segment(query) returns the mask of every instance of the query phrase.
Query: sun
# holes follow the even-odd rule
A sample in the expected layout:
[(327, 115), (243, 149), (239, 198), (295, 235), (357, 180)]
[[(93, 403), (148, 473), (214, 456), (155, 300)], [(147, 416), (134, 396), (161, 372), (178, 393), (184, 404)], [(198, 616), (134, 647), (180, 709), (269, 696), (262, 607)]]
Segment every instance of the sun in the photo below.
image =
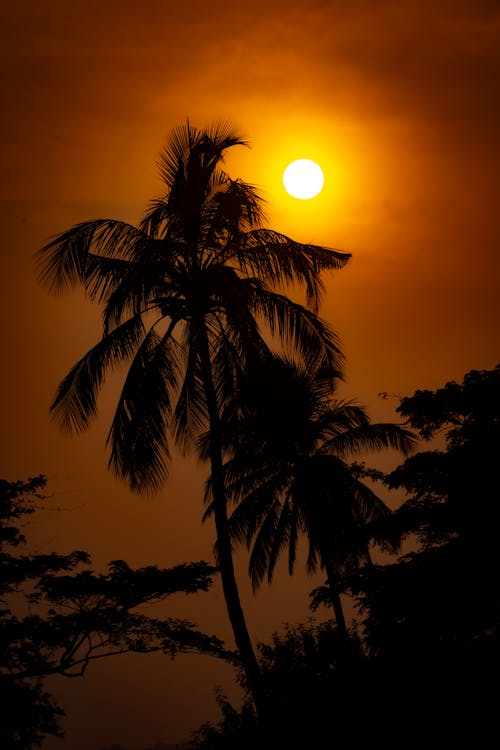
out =
[(324, 176), (322, 171), (318, 164), (312, 160), (303, 158), (292, 162), (288, 165), (283, 174), (283, 181), (286, 191), (293, 197), (303, 200), (311, 199), (320, 193), (324, 184)]

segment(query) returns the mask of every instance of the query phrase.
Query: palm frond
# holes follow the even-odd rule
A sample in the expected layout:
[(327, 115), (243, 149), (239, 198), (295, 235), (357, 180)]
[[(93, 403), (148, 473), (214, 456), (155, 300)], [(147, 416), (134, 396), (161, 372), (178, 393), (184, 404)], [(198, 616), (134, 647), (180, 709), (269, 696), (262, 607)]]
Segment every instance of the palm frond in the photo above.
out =
[(234, 125), (228, 122), (217, 122), (204, 129), (196, 129), (187, 119), (186, 123), (173, 129), (168, 142), (161, 153), (158, 166), (162, 178), (170, 189), (174, 187), (180, 175), (185, 176), (196, 161), (213, 170), (227, 149), (236, 145), (248, 146), (248, 142), (236, 131)]
[(110, 219), (99, 219), (78, 224), (53, 239), (38, 251), (35, 256), (40, 281), (51, 293), (58, 294), (78, 284), (85, 285), (89, 256), (91, 252), (109, 258), (119, 258), (129, 260), (139, 253), (147, 244), (148, 238), (137, 228), (124, 222)]
[(234, 404), (237, 393), (237, 385), (244, 367), (245, 353), (242, 349), (241, 343), (235, 335), (230, 326), (224, 326), (224, 316), (220, 319), (218, 315), (206, 317), (206, 325), (209, 338), (210, 356), (213, 382), (220, 415)]
[(367, 548), (370, 541), (393, 553), (397, 553), (401, 547), (402, 537), (401, 529), (395, 521), (396, 515), (376, 493), (361, 481), (356, 480), (355, 496), (356, 510), (356, 517), (359, 521), (364, 542)]
[(185, 364), (182, 382), (174, 413), (174, 439), (183, 453), (194, 443), (197, 436), (207, 431), (208, 425), (205, 403), (205, 390), (200, 366), (198, 345), (199, 331), (195, 323), (191, 319), (185, 326), (184, 337), (181, 347), (184, 351)]
[[(293, 574), (294, 566), (296, 558), (296, 549), (298, 538), (298, 528), (297, 523), (298, 519), (296, 509), (288, 493), (288, 497), (281, 503), (279, 517), (273, 528), (268, 530), (267, 533), (271, 532), (269, 543), (269, 552), (267, 566), (267, 574), (268, 582), (271, 583), (275, 568), (279, 557), (282, 551), (288, 546), (289, 553), (288, 558), (288, 563), (289, 575)], [(266, 533), (265, 525), (267, 518), (261, 526), (261, 529)]]
[(228, 481), (228, 493), (232, 500), (239, 503), (231, 515), (231, 523), (243, 531), (248, 544), (255, 533), (261, 521), (265, 516), (269, 507), (282, 495), (282, 490), (286, 488), (288, 480), (283, 481), (283, 472), (273, 467), (267, 467), (262, 471), (255, 471), (251, 477), (240, 474), (235, 482)]
[(183, 171), (184, 163), (190, 150), (200, 137), (200, 131), (191, 125), (188, 118), (185, 124), (175, 127), (171, 132), (167, 143), (161, 152), (158, 164), (160, 175), (170, 190), (179, 178), (179, 174)]
[(164, 237), (167, 233), (167, 229), (173, 220), (169, 210), (168, 195), (157, 198), (150, 201), (148, 210), (145, 213), (139, 224), (140, 229), (149, 236), (154, 239), (159, 239)]
[(245, 502), (235, 508), (232, 513), (229, 520), (229, 526), (231, 538), (239, 545), (244, 544), (248, 547), (252, 538), (258, 529), (261, 518), (265, 517), (273, 505), (275, 497), (273, 487), (263, 485), (245, 498)]
[(315, 360), (322, 353), (328, 365), (330, 372), (340, 379), (344, 360), (344, 356), (341, 350), (339, 337), (329, 326), (326, 322), (302, 305), (291, 300), (287, 297), (269, 290), (255, 279), (249, 279), (253, 294), (252, 304), (255, 311), (268, 324), (272, 334), (276, 336), (287, 346), (299, 353), (306, 363), (311, 359)]
[(393, 512), (379, 496), (369, 487), (357, 479), (353, 488), (355, 516), (360, 523), (365, 524), (378, 523), (391, 517)]
[(84, 283), (87, 295), (92, 300), (100, 303), (104, 302), (123, 281), (129, 273), (131, 264), (126, 260), (115, 258), (110, 258), (89, 254), (87, 259)]
[[(313, 574), (317, 572), (318, 566), (318, 562), (322, 568), (323, 566), (323, 558), (318, 547), (314, 542), (311, 536), (308, 533), (308, 539), (309, 543), (308, 548), (308, 553), (306, 561), (306, 569), (309, 574)], [(337, 556), (333, 554), (330, 549), (328, 555), (333, 558), (336, 558)]]
[(219, 120), (210, 124), (204, 131), (209, 139), (217, 146), (221, 153), (233, 146), (238, 145), (249, 147), (250, 145), (249, 141), (242, 133), (238, 132), (238, 126), (234, 122), (227, 120)]
[(144, 336), (144, 327), (140, 316), (136, 316), (105, 336), (77, 362), (60, 384), (54, 400), (50, 408), (51, 414), (56, 418), (63, 430), (71, 434), (83, 431), (88, 427), (89, 421), (96, 413), (97, 396), (104, 379), (106, 370), (113, 369), (127, 358), (133, 355)]
[(280, 233), (266, 228), (256, 228), (243, 234), (237, 247), (237, 256), (239, 264), (247, 276), (255, 276), (274, 286), (281, 287), (288, 284), (298, 283), (305, 286), (308, 303), (314, 311), (318, 310), (323, 287), (320, 272), (341, 269), (350, 259), (350, 254), (337, 250), (310, 244), (299, 243)]
[(280, 550), (286, 545), (287, 539), (287, 531), (286, 524), (282, 522), (281, 527), (282, 534), (278, 540), (276, 533), (280, 523), (280, 519), (282, 515), (282, 505), (276, 500), (268, 510), (258, 531), (255, 537), (249, 561), (249, 571), (251, 578), (253, 590), (257, 589), (267, 572), (268, 581), (271, 582), (275, 566)]
[(261, 225), (265, 219), (262, 206), (263, 200), (257, 193), (255, 187), (240, 180), (232, 180), (225, 174), (225, 181), (220, 183), (205, 206), (203, 219), (205, 227), (204, 232), (205, 241), (208, 246), (213, 245), (219, 238), (223, 238), (229, 258), (234, 254), (234, 246), (239, 240), (239, 234), (251, 228)]
[(415, 447), (417, 439), (415, 434), (403, 427), (390, 423), (368, 424), (354, 427), (338, 434), (324, 442), (323, 448), (325, 452), (332, 452), (344, 456), (355, 454), (364, 451), (377, 451), (387, 448), (399, 451), (406, 455)]
[(133, 491), (158, 491), (167, 477), (170, 456), (167, 430), (172, 412), (172, 404), (178, 380), (178, 354), (177, 347), (169, 332), (161, 338), (152, 327), (146, 336), (131, 365), (120, 396), (107, 441), (111, 448), (109, 464), (117, 476), (127, 481)]
[[(314, 422), (315, 429), (322, 445), (322, 452), (328, 452), (329, 442), (337, 438), (341, 441), (341, 436), (356, 430), (361, 431), (370, 425), (369, 418), (365, 409), (353, 400), (346, 401), (342, 400), (332, 400), (331, 398), (324, 400), (320, 405), (324, 408), (318, 408), (318, 413), (315, 417)], [(335, 452), (333, 445), (332, 452)]]
[(175, 319), (179, 317), (177, 290), (172, 284), (169, 276), (175, 275), (175, 269), (168, 275), (169, 263), (162, 258), (152, 257), (148, 254), (140, 261), (128, 264), (127, 272), (122, 274), (118, 284), (112, 287), (106, 297), (103, 312), (103, 323), (106, 331), (121, 323), (124, 316), (131, 314), (138, 314), (154, 307), (162, 309), (163, 316)]
[[(271, 356), (268, 346), (261, 334), (258, 322), (253, 314), (247, 281), (239, 277), (234, 270), (225, 266), (215, 266), (206, 271), (206, 285), (213, 299), (213, 312), (205, 317), (209, 331), (215, 380), (223, 386), (219, 390), (229, 387), (229, 395), (234, 394), (234, 389), (246, 372), (256, 368), (258, 362), (261, 367)], [(219, 402), (221, 409), (227, 401), (222, 397)]]

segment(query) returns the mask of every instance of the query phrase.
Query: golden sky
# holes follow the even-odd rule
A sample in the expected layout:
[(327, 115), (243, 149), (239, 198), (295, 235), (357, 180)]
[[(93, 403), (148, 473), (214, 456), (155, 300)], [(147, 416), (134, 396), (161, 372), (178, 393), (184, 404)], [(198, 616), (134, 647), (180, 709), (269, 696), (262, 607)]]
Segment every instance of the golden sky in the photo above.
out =
[[(107, 473), (104, 441), (115, 387), (110, 382), (98, 422), (87, 435), (69, 441), (48, 421), (47, 408), (59, 380), (99, 334), (99, 311), (85, 304), (79, 294), (52, 300), (36, 282), (32, 253), (52, 236), (79, 221), (105, 216), (137, 222), (148, 200), (162, 191), (154, 163), (171, 128), (188, 118), (199, 127), (221, 118), (234, 121), (253, 143), (229, 156), (228, 171), (259, 186), (267, 202), (268, 225), (293, 237), (353, 252), (349, 266), (327, 279), (322, 312), (341, 335), (347, 357), (345, 395), (358, 397), (376, 418), (394, 419), (395, 400), (381, 401), (379, 391), (405, 395), (420, 387), (435, 388), (473, 368), (491, 368), (500, 361), (500, 221), (500, 8), (496, 0), (352, 0), (348, 2), (277, 0), (242, 2), (101, 1), (21, 0), (0, 7), (1, 142), (1, 221), (2, 428), (1, 475), (11, 480), (45, 472), (59, 512), (41, 515), (35, 529), (40, 550), (88, 548), (98, 565), (119, 556), (137, 565), (153, 562), (163, 565), (210, 557), (213, 530), (201, 526), (200, 482), (190, 463), (176, 463), (169, 485), (158, 498), (136, 498)], [(67, 745), (52, 741), (45, 747), (98, 748), (114, 741), (129, 745), (178, 740), (211, 716), (214, 683), (230, 684), (231, 672), (209, 660), (186, 658), (173, 663), (165, 659), (134, 659), (96, 667), (83, 683), (55, 685), (69, 716)], [(307, 618), (307, 594), (315, 582), (283, 575), (254, 598), (245, 590), (250, 629), (260, 641), (285, 622)], [(313, 158), (324, 168), (326, 188), (316, 200), (302, 202), (285, 195), (280, 176), (289, 161), (301, 157)], [(220, 594), (215, 590), (202, 598), (172, 603), (176, 614), (189, 616), (206, 629), (229, 638)]]

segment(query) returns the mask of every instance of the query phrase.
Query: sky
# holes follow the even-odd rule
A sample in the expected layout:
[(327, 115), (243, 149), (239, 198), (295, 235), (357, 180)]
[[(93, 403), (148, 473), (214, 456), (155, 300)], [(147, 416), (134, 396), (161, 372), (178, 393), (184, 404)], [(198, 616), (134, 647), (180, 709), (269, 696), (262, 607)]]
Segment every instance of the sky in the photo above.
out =
[[(0, 120), (0, 222), (1, 419), (0, 476), (13, 480), (46, 473), (52, 509), (36, 517), (31, 530), (39, 551), (88, 549), (97, 568), (118, 557), (134, 565), (169, 565), (211, 557), (214, 529), (201, 523), (203, 471), (190, 459), (175, 459), (167, 487), (156, 497), (137, 497), (107, 472), (104, 442), (118, 385), (113, 379), (106, 386), (98, 419), (87, 434), (68, 440), (49, 419), (48, 408), (60, 378), (100, 336), (100, 313), (77, 292), (54, 300), (37, 282), (33, 253), (54, 235), (85, 219), (111, 217), (137, 223), (150, 199), (162, 193), (156, 162), (171, 129), (187, 119), (200, 128), (216, 120), (231, 120), (251, 140), (251, 149), (238, 148), (226, 159), (228, 172), (258, 186), (265, 199), (268, 225), (299, 240), (352, 252), (348, 266), (326, 278), (321, 313), (340, 334), (346, 356), (346, 380), (341, 393), (367, 406), (372, 418), (394, 420), (398, 397), (460, 379), (470, 369), (490, 369), (500, 362), (499, 238), (500, 8), (495, 0), (352, 0), (348, 2), (277, 0), (243, 2), (104, 1), (21, 0), (0, 5), (0, 67), (2, 116)], [(98, 750), (114, 741), (130, 748), (185, 739), (200, 723), (217, 717), (213, 687), (218, 684), (237, 697), (230, 668), (207, 657), (184, 656), (175, 661), (155, 656), (118, 659), (97, 665), (82, 681), (55, 680), (51, 686), (67, 712), (66, 741), (48, 740), (44, 749)], [(244, 551), (237, 557), (243, 598), (253, 640), (265, 640), (284, 623), (307, 620), (308, 593), (318, 581), (280, 571), (272, 586), (253, 595), (246, 579)], [(167, 602), (167, 614), (190, 617), (203, 629), (231, 641), (220, 591), (216, 585), (208, 594)], [(285, 194), (280, 178), (288, 162), (301, 157), (316, 159), (325, 173), (325, 190), (312, 201), (300, 201)]]

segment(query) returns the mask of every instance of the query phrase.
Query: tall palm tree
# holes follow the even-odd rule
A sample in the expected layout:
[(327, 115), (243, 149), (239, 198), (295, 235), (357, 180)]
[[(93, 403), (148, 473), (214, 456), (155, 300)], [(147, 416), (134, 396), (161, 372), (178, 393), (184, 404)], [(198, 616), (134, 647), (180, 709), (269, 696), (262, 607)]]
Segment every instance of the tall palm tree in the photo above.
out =
[[(260, 585), (265, 576), (271, 581), (279, 555), (287, 546), (289, 573), (294, 571), (299, 536), (306, 535), (308, 542), (307, 568), (311, 573), (320, 568), (326, 572), (330, 596), (339, 634), (347, 650), (350, 643), (340, 596), (340, 576), (363, 562), (370, 562), (368, 547), (370, 531), (390, 514), (389, 508), (360, 478), (348, 459), (361, 452), (390, 448), (407, 452), (415, 444), (412, 432), (393, 424), (372, 424), (362, 406), (334, 398), (337, 379), (324, 355), (319, 352), (307, 361), (277, 357), (241, 384), (240, 403), (245, 407), (225, 413), (228, 449), (232, 445), (232, 456), (224, 466), (227, 495), (237, 505), (230, 517), (231, 535), (235, 541), (252, 547), (249, 568), (254, 588)], [(211, 498), (213, 487), (209, 481), (206, 497)], [(206, 516), (213, 511), (215, 504), (211, 501)]]
[[(234, 396), (237, 381), (246, 368), (266, 354), (267, 345), (261, 333), (264, 321), (271, 337), (300, 350), (305, 357), (320, 349), (333, 367), (339, 367), (341, 354), (336, 336), (316, 315), (322, 285), (319, 272), (343, 267), (350, 255), (321, 247), (298, 243), (263, 226), (262, 202), (252, 185), (230, 178), (221, 166), (226, 149), (247, 143), (230, 125), (218, 124), (200, 131), (188, 123), (175, 129), (161, 155), (160, 172), (167, 192), (153, 203), (138, 226), (107, 218), (80, 223), (55, 238), (39, 251), (41, 280), (55, 293), (82, 284), (90, 300), (103, 304), (103, 336), (77, 363), (61, 382), (50, 410), (68, 433), (85, 430), (96, 411), (96, 399), (106, 373), (128, 362), (128, 368), (108, 438), (110, 467), (136, 491), (159, 490), (168, 475), (169, 432), (180, 447), (187, 450), (201, 430), (208, 430), (218, 558), (224, 594), (237, 648), (257, 707), (260, 701), (258, 667), (239, 599), (233, 565), (224, 485), (221, 410)], [(300, 283), (308, 293), (306, 306), (294, 302), (285, 295), (288, 283)]]

